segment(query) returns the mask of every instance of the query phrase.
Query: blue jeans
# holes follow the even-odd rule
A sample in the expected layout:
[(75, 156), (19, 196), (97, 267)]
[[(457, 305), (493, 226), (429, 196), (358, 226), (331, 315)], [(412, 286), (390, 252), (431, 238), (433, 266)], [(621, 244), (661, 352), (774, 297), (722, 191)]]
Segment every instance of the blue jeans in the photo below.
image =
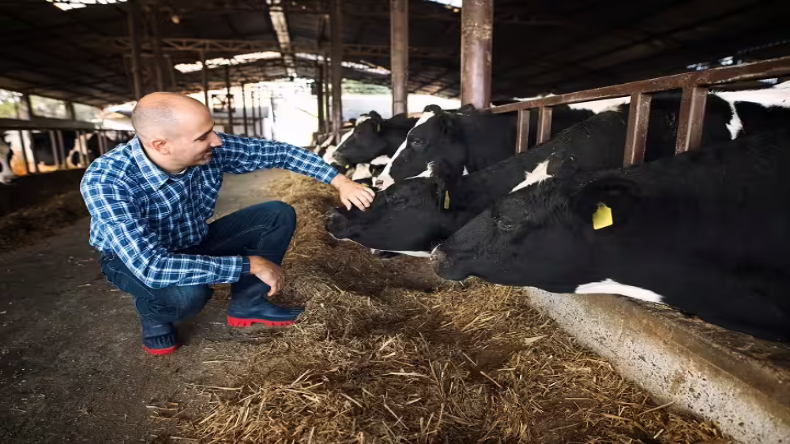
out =
[[(290, 243), (296, 224), (295, 210), (289, 205), (282, 202), (267, 202), (243, 209), (210, 223), (208, 234), (201, 244), (188, 248), (180, 253), (220, 256), (235, 255), (263, 257), (279, 265), (282, 261)], [(116, 255), (102, 253), (101, 268), (108, 280), (119, 289), (132, 295), (136, 310), (140, 317), (143, 326), (173, 323), (196, 315), (213, 295), (213, 289), (207, 285), (175, 286), (158, 289), (148, 287), (135, 277)], [(247, 275), (231, 285), (231, 312), (241, 313), (256, 305), (269, 293), (270, 287), (253, 275)]]

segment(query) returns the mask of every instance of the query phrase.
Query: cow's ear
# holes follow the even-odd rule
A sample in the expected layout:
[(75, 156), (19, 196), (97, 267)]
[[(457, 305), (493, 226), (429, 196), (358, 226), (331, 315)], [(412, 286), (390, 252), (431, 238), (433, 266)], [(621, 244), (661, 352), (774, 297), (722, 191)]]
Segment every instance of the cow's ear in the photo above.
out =
[(476, 114), (477, 110), (473, 104), (466, 104), (459, 108), (457, 112), (460, 114), (469, 115)]
[(442, 109), (439, 105), (431, 104), (432, 105), (428, 105), (424, 108), (424, 112), (430, 112), (436, 115), (444, 114)]
[(462, 173), (457, 172), (447, 160), (441, 158), (436, 161), (432, 162), (430, 167), (431, 171), (431, 176), (437, 183), (437, 196), (439, 209), (444, 211), (453, 209), (453, 199), (456, 184)]
[(589, 221), (590, 225), (596, 230), (609, 228), (627, 223), (639, 200), (640, 188), (635, 182), (617, 177), (605, 177), (589, 182), (571, 196), (571, 204), (575, 213), (583, 220)]
[(381, 123), (383, 120), (380, 114), (375, 111), (370, 111), (370, 113), (368, 113), (369, 118), (372, 120), (376, 121), (377, 123)]

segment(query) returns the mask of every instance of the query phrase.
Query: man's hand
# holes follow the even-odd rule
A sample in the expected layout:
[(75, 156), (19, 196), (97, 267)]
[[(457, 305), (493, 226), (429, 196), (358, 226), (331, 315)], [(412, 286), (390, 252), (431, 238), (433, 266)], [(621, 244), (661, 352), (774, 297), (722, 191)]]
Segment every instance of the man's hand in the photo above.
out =
[(271, 287), (271, 289), (267, 296), (271, 296), (279, 292), (285, 285), (285, 277), (281, 267), (264, 258), (256, 256), (250, 256), (250, 273), (255, 275), (262, 281)]
[(342, 174), (339, 174), (332, 180), (331, 184), (338, 189), (341, 201), (348, 211), (353, 205), (363, 211), (371, 205), (375, 197), (375, 192), (370, 188), (366, 187), (351, 180)]

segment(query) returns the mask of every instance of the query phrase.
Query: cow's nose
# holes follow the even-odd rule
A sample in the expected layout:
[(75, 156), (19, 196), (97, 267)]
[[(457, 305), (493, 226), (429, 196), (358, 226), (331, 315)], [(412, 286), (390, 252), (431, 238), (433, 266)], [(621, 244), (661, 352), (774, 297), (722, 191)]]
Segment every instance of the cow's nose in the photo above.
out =
[(383, 180), (378, 179), (376, 180), (374, 185), (375, 187), (380, 189), (383, 186), (384, 182)]
[(446, 253), (442, 252), (437, 246), (431, 254), (430, 258), (432, 262), (437, 263), (441, 263), (445, 261), (446, 259)]

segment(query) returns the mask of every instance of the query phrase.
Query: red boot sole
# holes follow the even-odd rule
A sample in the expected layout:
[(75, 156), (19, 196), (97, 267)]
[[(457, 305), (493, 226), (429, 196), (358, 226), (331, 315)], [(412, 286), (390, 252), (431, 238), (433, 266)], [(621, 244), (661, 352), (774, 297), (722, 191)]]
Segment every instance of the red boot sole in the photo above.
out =
[(269, 327), (285, 327), (294, 325), (296, 322), (295, 320), (291, 321), (272, 321), (264, 319), (254, 319), (256, 318), (247, 319), (239, 318), (228, 316), (228, 324), (232, 327), (248, 327), (255, 323), (261, 323)]
[(179, 348), (180, 344), (178, 345), (163, 349), (152, 349), (145, 346), (143, 346), (146, 352), (152, 355), (157, 355), (157, 356), (170, 354), (174, 352)]

